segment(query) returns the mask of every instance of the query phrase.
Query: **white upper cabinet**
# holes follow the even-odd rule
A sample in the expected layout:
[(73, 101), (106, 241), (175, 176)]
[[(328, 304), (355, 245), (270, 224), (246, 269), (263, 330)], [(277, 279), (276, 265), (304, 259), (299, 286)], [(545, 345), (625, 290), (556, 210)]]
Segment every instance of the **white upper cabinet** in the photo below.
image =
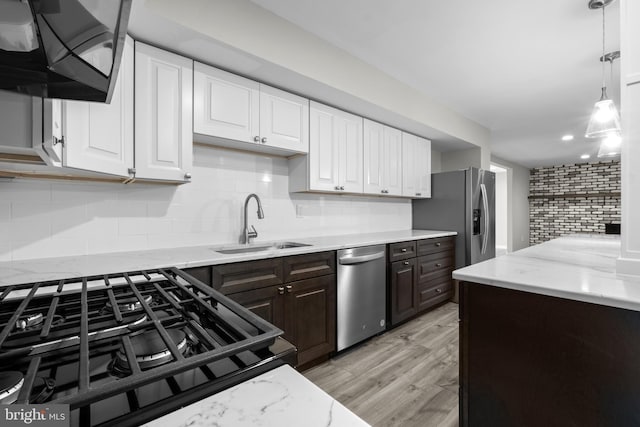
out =
[(431, 142), (423, 138), (403, 132), (402, 133), (402, 168), (403, 172), (402, 187), (402, 192), (403, 196), (415, 198), (429, 198), (431, 195)]
[(260, 100), (259, 83), (197, 62), (194, 65), (194, 133), (215, 136), (222, 138), (246, 142), (254, 142), (254, 138), (259, 134), (259, 123)]
[[(127, 38), (111, 101), (109, 104), (83, 101), (52, 101), (52, 119), (51, 138), (54, 143), (62, 137), (64, 144), (52, 144), (51, 151), (53, 158), (58, 156), (57, 147), (62, 146), (62, 164), (67, 167), (105, 173), (120, 176), (128, 176), (133, 164), (134, 136), (134, 98), (134, 64), (133, 40)], [(62, 115), (62, 130), (58, 123), (60, 111)]]
[(309, 149), (309, 100), (260, 83), (260, 143), (294, 152), (307, 153)]
[(312, 191), (362, 193), (363, 189), (363, 181), (362, 168), (363, 161), (362, 152), (362, 117), (358, 116), (312, 101), (310, 101), (310, 125), (309, 152), (307, 156), (290, 159), (290, 191)]
[(191, 178), (193, 127), (192, 120), (193, 60), (141, 43), (135, 42), (135, 163), (136, 177), (148, 179), (187, 181)]
[[(284, 154), (293, 153), (307, 153), (309, 148), (309, 101), (305, 98), (202, 64), (196, 62), (194, 73), (194, 132), (196, 141), (231, 147)], [(252, 145), (239, 145), (237, 141)]]
[(124, 47), (123, 55), (112, 98), (110, 104), (93, 102), (52, 99), (45, 99), (40, 102), (42, 114), (42, 131), (39, 141), (34, 141), (33, 145), (45, 161), (50, 165), (90, 171), (125, 177), (129, 177), (129, 171), (133, 166), (134, 134), (134, 106), (133, 102), (134, 66), (133, 40), (127, 37)]
[(394, 195), (402, 195), (402, 144), (401, 131), (379, 123), (364, 119), (364, 192), (371, 194)]

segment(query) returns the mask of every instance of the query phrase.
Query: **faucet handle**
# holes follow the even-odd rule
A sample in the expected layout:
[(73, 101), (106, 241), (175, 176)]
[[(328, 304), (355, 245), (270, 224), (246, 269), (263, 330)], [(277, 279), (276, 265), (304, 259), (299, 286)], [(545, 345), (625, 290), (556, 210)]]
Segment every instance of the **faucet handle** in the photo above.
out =
[(253, 225), (250, 226), (251, 230), (249, 231), (248, 232), (248, 237), (250, 238), (254, 238), (258, 237), (258, 233)]

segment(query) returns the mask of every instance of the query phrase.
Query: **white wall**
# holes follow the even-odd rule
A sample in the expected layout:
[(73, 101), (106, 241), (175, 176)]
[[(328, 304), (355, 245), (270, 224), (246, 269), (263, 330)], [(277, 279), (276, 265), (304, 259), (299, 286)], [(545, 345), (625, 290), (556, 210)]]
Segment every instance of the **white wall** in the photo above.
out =
[(507, 241), (508, 251), (515, 251), (529, 246), (529, 203), (528, 199), (529, 191), (529, 169), (520, 165), (492, 156), (491, 160), (498, 165), (507, 168), (508, 214), (511, 220), (509, 224), (511, 238)]
[(496, 175), (495, 186), (495, 203), (496, 213), (495, 217), (496, 227), (496, 233), (495, 237), (496, 249), (500, 248), (506, 251), (508, 247), (508, 192), (507, 169), (500, 169), (500, 171), (494, 171)]
[(437, 173), (442, 171), (442, 153), (438, 151), (432, 149), (431, 154), (431, 172), (433, 173)]
[(490, 164), (483, 165), (481, 158), (482, 158), (481, 148), (471, 148), (471, 149), (443, 152), (441, 158), (441, 171), (450, 171), (469, 168), (469, 167), (473, 167), (485, 169), (489, 170)]
[(249, 203), (249, 220), (259, 232), (259, 240), (266, 241), (327, 234), (345, 234), (361, 232), (411, 229), (411, 204), (409, 200), (392, 198), (294, 194), (288, 194), (288, 161), (282, 158), (196, 146), (194, 150), (193, 182), (178, 187), (172, 186), (138, 184), (128, 185), (18, 179), (0, 182), (0, 261), (183, 246), (236, 243), (242, 231), (242, 206), (247, 195), (254, 192), (261, 196), (265, 215), (263, 220), (257, 220), (255, 200)]

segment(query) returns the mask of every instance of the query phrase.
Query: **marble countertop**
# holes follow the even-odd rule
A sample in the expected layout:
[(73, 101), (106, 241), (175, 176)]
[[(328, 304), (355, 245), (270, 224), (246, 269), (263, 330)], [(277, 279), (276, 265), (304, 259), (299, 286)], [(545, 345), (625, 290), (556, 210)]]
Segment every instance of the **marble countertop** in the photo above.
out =
[(581, 301), (640, 311), (640, 276), (629, 276), (616, 274), (616, 260), (619, 256), (621, 244), (619, 236), (609, 235), (575, 235), (556, 239), (454, 271), (452, 275), (455, 279)]
[[(346, 248), (456, 235), (456, 232), (427, 230), (401, 230), (397, 231), (365, 233), (346, 235), (329, 235), (317, 237), (288, 239), (286, 240), (311, 245), (286, 249), (271, 249), (263, 251), (237, 254), (221, 254), (215, 250), (233, 245), (217, 245), (123, 252), (67, 257), (47, 258), (5, 262), (0, 262), (0, 287), (8, 285), (124, 272), (173, 266), (181, 268), (220, 264), (319, 252)], [(265, 243), (258, 240), (253, 245), (260, 245)]]
[(148, 427), (211, 426), (234, 426), (238, 427), (275, 426), (304, 426), (309, 427), (354, 426), (370, 426), (368, 424), (289, 366), (285, 365), (280, 367), (159, 418), (144, 425)]

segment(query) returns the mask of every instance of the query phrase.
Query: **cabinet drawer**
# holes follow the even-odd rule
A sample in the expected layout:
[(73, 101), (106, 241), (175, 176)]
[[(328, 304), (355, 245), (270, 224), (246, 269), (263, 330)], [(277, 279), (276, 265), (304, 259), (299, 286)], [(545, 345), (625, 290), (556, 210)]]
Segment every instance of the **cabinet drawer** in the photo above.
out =
[(192, 276), (198, 280), (209, 286), (212, 286), (211, 266), (204, 266), (202, 267), (196, 267), (181, 269), (186, 273)]
[(450, 299), (453, 295), (454, 287), (450, 276), (444, 276), (442, 282), (431, 282), (418, 286), (418, 310), (419, 312), (440, 303)]
[(283, 283), (283, 265), (282, 258), (276, 258), (222, 265), (212, 267), (212, 286), (224, 294), (229, 294)]
[(454, 242), (455, 236), (449, 236), (445, 237), (428, 239), (419, 240), (417, 243), (417, 255), (420, 256), (438, 252), (450, 250), (454, 247)]
[(454, 265), (454, 260), (453, 251), (448, 251), (446, 252), (438, 253), (434, 253), (429, 255), (418, 257), (418, 272), (419, 278), (423, 276), (438, 270), (451, 269)]
[(319, 253), (291, 256), (284, 258), (284, 282), (289, 282), (327, 275), (331, 274), (335, 274), (336, 268), (336, 252), (324, 252)]
[(389, 262), (393, 262), (410, 258), (414, 258), (416, 255), (416, 241), (407, 241), (409, 242), (404, 242), (389, 244), (388, 257), (389, 255)]

